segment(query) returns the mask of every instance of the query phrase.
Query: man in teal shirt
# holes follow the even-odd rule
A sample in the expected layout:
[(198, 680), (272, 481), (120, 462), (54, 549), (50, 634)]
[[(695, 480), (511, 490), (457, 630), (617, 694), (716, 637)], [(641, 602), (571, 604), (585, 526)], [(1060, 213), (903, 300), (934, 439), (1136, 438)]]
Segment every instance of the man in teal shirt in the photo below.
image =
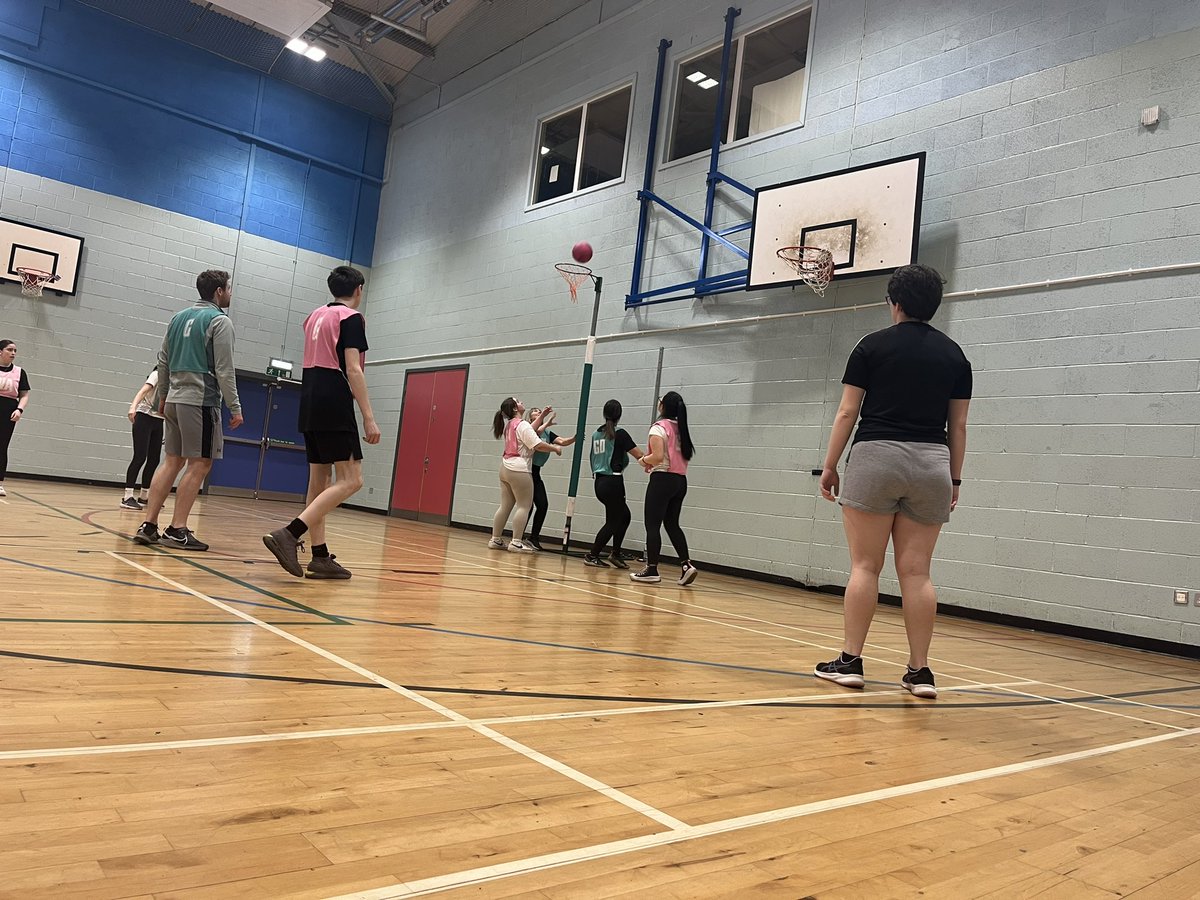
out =
[[(143, 546), (155, 543), (198, 552), (209, 549), (187, 526), (190, 510), (215, 460), (222, 457), (223, 446), (220, 413), (222, 399), (231, 412), (230, 429), (239, 427), (243, 420), (237, 391), (234, 361), (234, 328), (226, 312), (232, 297), (229, 272), (208, 269), (197, 277), (198, 302), (173, 316), (158, 356), (158, 386), (154, 404), (163, 410), (165, 463), (154, 473), (144, 519), (133, 540)], [(157, 520), (176, 477), (187, 467), (179, 484), (170, 525), (160, 534)]]

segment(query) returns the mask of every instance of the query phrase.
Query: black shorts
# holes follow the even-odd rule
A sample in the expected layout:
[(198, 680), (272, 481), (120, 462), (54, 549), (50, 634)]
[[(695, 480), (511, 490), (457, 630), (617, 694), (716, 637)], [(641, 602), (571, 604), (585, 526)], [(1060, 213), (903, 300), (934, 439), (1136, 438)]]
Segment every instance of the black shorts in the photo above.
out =
[(307, 459), (310, 464), (330, 464), (352, 460), (363, 460), (363, 454), (359, 437), (357, 431), (305, 431), (304, 436)]

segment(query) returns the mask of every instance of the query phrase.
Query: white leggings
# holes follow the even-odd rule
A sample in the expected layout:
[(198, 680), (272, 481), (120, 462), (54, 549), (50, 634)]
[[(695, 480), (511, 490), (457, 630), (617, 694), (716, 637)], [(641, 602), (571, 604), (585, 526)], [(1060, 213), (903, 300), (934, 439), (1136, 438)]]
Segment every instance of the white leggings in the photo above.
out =
[(509, 515), (513, 513), (513, 540), (522, 541), (533, 501), (534, 487), (531, 473), (515, 471), (501, 463), (500, 478), (501, 503), (494, 516), (492, 536), (494, 540), (501, 538)]

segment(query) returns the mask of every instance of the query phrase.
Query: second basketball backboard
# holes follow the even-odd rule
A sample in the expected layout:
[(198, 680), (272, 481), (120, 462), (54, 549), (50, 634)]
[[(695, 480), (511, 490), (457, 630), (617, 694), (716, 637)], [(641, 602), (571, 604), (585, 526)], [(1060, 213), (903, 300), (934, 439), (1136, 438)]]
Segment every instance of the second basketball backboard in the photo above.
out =
[(821, 247), (833, 253), (834, 279), (891, 273), (896, 268), (916, 261), (925, 160), (924, 152), (761, 188), (756, 195), (750, 253), (748, 290), (800, 284), (795, 269), (776, 255), (779, 248), (799, 246)]

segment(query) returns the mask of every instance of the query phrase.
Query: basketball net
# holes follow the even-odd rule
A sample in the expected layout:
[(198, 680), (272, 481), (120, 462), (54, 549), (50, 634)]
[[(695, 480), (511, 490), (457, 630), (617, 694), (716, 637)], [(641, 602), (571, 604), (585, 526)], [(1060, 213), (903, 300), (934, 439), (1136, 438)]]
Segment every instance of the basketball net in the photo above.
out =
[(815, 247), (794, 246), (781, 248), (776, 251), (777, 257), (785, 262), (797, 273), (801, 280), (819, 296), (823, 295), (832, 278), (834, 267), (832, 252), (824, 249)]
[(15, 270), (22, 280), (21, 289), (22, 294), (28, 296), (42, 296), (44, 285), (58, 280), (59, 276), (40, 270), (24, 267), (20, 267)]
[(572, 303), (578, 303), (577, 291), (581, 284), (593, 277), (591, 268), (575, 263), (561, 263), (554, 266), (568, 284)]

